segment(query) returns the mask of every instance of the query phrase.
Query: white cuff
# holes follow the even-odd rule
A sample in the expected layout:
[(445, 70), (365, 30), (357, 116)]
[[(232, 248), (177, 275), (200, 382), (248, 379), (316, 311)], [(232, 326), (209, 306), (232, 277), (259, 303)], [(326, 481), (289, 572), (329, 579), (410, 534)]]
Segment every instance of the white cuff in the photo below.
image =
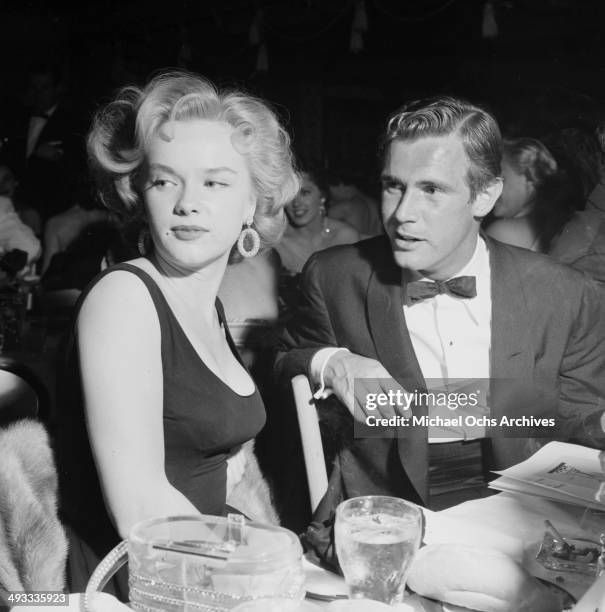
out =
[(320, 349), (312, 358), (310, 366), (311, 377), (314, 384), (319, 384), (318, 388), (313, 395), (314, 399), (318, 400), (328, 398), (332, 393), (332, 389), (326, 389), (324, 378), (325, 369), (329, 359), (333, 355), (337, 352), (345, 350), (344, 351), (350, 352), (347, 348), (341, 347), (336, 348), (328, 348)]

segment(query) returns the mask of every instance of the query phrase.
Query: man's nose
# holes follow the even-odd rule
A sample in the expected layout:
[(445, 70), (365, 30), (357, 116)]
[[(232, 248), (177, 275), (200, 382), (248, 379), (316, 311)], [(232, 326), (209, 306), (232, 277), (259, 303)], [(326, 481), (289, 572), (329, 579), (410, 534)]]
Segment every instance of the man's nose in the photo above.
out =
[(417, 220), (418, 210), (416, 200), (412, 192), (408, 190), (402, 193), (396, 208), (394, 212), (393, 217), (400, 223)]

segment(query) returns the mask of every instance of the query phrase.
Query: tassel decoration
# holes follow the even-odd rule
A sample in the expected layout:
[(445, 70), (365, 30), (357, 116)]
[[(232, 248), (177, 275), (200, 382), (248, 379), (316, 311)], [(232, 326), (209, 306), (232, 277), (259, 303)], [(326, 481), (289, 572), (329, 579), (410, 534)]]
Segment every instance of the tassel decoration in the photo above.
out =
[(482, 33), (482, 37), (485, 39), (493, 39), (497, 37), (499, 33), (498, 25), (495, 16), (494, 4), (488, 0), (484, 5), (483, 10)]
[(368, 28), (368, 24), (365, 0), (357, 0), (355, 3), (351, 29), (350, 44), (350, 51), (355, 54), (361, 52), (364, 48), (364, 39), (363, 34)]
[(263, 21), (263, 17), (262, 10), (258, 10), (250, 26), (248, 37), (251, 45), (256, 45), (260, 44), (261, 40), (261, 36)]

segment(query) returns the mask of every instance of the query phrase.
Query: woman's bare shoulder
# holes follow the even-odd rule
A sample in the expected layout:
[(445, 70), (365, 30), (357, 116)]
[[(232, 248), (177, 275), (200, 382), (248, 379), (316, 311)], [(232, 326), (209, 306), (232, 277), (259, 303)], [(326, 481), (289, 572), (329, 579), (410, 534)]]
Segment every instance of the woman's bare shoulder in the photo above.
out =
[(504, 243), (524, 248), (530, 248), (535, 241), (536, 237), (526, 217), (518, 219), (498, 219), (491, 223), (485, 231), (490, 236)]
[(360, 235), (358, 231), (346, 222), (336, 219), (329, 219), (329, 228), (333, 234), (333, 240), (335, 244), (347, 244), (356, 242), (360, 240)]
[(84, 325), (92, 324), (100, 326), (104, 323), (120, 322), (120, 327), (125, 327), (134, 322), (140, 322), (154, 312), (153, 301), (144, 283), (137, 275), (125, 270), (115, 270), (102, 277), (90, 290), (83, 303), (78, 316), (78, 330)]

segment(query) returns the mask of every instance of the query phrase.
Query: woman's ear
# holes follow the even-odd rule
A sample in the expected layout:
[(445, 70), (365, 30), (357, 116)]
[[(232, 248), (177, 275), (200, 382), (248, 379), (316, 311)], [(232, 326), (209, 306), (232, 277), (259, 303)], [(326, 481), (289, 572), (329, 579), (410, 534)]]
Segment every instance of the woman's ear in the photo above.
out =
[(471, 205), (472, 207), (473, 216), (480, 218), (485, 217), (492, 209), (502, 192), (503, 186), (503, 180), (499, 176), (480, 192), (476, 196)]
[(535, 195), (536, 191), (536, 183), (529, 177), (525, 176), (525, 189), (527, 196), (526, 203), (533, 199)]

